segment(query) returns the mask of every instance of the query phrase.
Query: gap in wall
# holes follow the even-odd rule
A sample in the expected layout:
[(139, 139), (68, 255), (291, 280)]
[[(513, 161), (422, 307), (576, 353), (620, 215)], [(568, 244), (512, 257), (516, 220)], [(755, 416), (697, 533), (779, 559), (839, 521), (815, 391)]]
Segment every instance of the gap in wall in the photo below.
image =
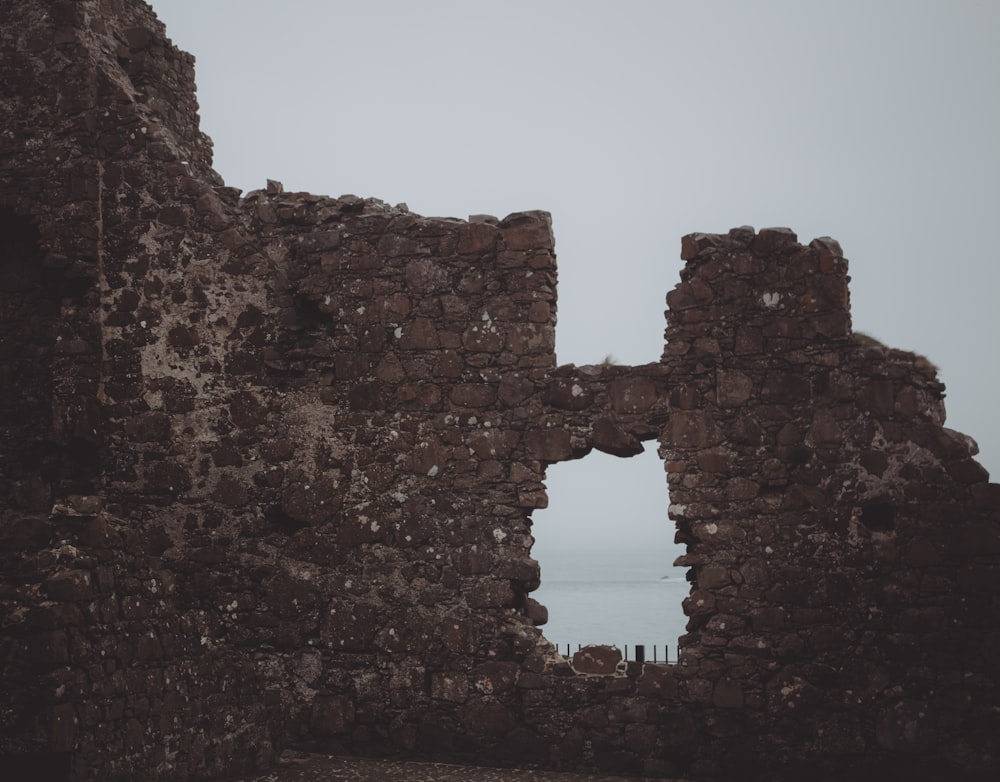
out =
[(0, 207), (0, 415), (6, 424), (0, 435), (0, 492), (13, 506), (30, 511), (47, 511), (51, 506), (51, 488), (58, 476), (58, 455), (52, 440), (52, 371), (54, 334), (59, 315), (59, 303), (50, 280), (46, 279), (38, 230), (32, 222), (7, 208)]
[(685, 548), (674, 543), (674, 525), (668, 518), (668, 490), (662, 460), (657, 456), (655, 443), (647, 443), (643, 454), (629, 458), (619, 458), (595, 451), (583, 459), (547, 466), (546, 480), (549, 508), (533, 512), (533, 556), (541, 565), (541, 587), (531, 596), (548, 609), (549, 622), (540, 629), (565, 654), (568, 643), (574, 652), (579, 644), (628, 645), (631, 658), (635, 644), (645, 644), (647, 660), (652, 660), (652, 646), (658, 647), (657, 660), (662, 660), (664, 644), (668, 646), (670, 661), (676, 660), (677, 639), (686, 625), (681, 603), (690, 591), (685, 568), (673, 567), (673, 561)]

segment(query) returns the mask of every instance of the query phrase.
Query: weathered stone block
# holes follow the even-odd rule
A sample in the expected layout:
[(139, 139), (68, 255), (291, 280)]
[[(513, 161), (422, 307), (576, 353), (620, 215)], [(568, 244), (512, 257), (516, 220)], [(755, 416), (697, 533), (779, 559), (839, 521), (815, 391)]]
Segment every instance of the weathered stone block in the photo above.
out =
[(609, 384), (608, 391), (613, 409), (617, 412), (627, 414), (641, 413), (650, 410), (657, 398), (657, 393), (654, 385), (650, 379), (641, 377), (615, 379)]
[(45, 589), (51, 599), (62, 601), (84, 601), (95, 597), (91, 572), (84, 570), (59, 570), (47, 578), (45, 582)]
[(503, 219), (499, 224), (501, 231), (502, 240), (508, 250), (529, 250), (540, 249), (551, 250), (554, 246), (554, 241), (551, 224), (551, 216), (546, 212), (535, 211), (512, 214)]
[(213, 492), (213, 498), (217, 501), (226, 506), (235, 508), (245, 506), (249, 499), (249, 494), (247, 490), (247, 486), (237, 477), (230, 474), (223, 474), (219, 479)]
[(247, 429), (261, 425), (266, 420), (267, 412), (266, 408), (255, 394), (249, 391), (242, 391), (233, 395), (229, 404), (229, 411), (231, 420), (237, 427)]
[(170, 416), (162, 412), (149, 412), (130, 419), (125, 423), (125, 432), (132, 439), (138, 442), (144, 442), (168, 440), (170, 438), (172, 425)]
[(456, 406), (481, 409), (491, 407), (494, 403), (496, 392), (495, 388), (489, 385), (481, 384), (458, 384), (453, 387), (449, 397), (450, 401)]
[(310, 717), (310, 727), (322, 736), (330, 736), (342, 734), (350, 731), (353, 727), (355, 716), (355, 710), (353, 702), (345, 696), (319, 695), (313, 700)]
[(840, 426), (828, 411), (820, 410), (813, 416), (813, 420), (808, 433), (810, 439), (820, 447), (835, 447), (841, 444), (843, 436)]
[(794, 231), (786, 227), (776, 227), (774, 228), (763, 228), (759, 230), (754, 241), (754, 250), (761, 254), (777, 253), (786, 248), (793, 248), (797, 241), (797, 236)]
[(769, 401), (775, 401), (790, 404), (802, 404), (808, 401), (811, 395), (811, 387), (808, 377), (796, 372), (770, 372), (766, 375), (761, 391), (762, 398)]
[(718, 404), (722, 407), (738, 407), (744, 405), (750, 398), (753, 387), (753, 380), (749, 375), (737, 370), (727, 370), (719, 369), (716, 375), (716, 395)]
[(573, 448), (570, 433), (563, 429), (551, 429), (533, 430), (525, 435), (525, 445), (532, 458), (547, 462), (557, 462), (570, 458), (573, 454)]
[(509, 582), (484, 578), (474, 585), (466, 597), (471, 608), (497, 608), (510, 606), (514, 601), (514, 593)]
[(722, 442), (723, 436), (710, 413), (706, 411), (695, 410), (691, 411), (684, 410), (671, 413), (664, 435), (663, 441), (666, 445), (678, 448), (703, 448), (717, 445)]
[(542, 394), (542, 401), (547, 405), (563, 410), (584, 410), (594, 402), (594, 396), (590, 389), (589, 384), (576, 378), (557, 378), (550, 381), (545, 388)]
[(717, 589), (731, 584), (731, 577), (727, 568), (715, 565), (705, 566), (696, 569), (697, 585), (699, 589), (710, 590)]
[(648, 695), (656, 698), (669, 699), (678, 697), (678, 690), (674, 670), (671, 666), (647, 663), (643, 666), (640, 680), (636, 692), (641, 695)]
[(712, 701), (715, 706), (725, 709), (732, 709), (741, 708), (744, 704), (744, 693), (742, 685), (738, 682), (731, 679), (723, 679), (716, 683), (713, 693)]
[(418, 317), (411, 323), (401, 327), (398, 342), (400, 348), (404, 350), (433, 350), (441, 345), (435, 324), (430, 318)]
[[(343, 499), (343, 495), (337, 480), (331, 476), (324, 476), (316, 479), (289, 483), (282, 492), (282, 510), (290, 519), (303, 524), (320, 524), (332, 519), (340, 509)], [(240, 495), (238, 486), (234, 491), (233, 498), (238, 500)]]
[(486, 316), (481, 321), (468, 327), (462, 334), (462, 346), (469, 351), (489, 353), (498, 353), (502, 351), (506, 342), (505, 331)]
[(602, 452), (621, 457), (629, 457), (642, 453), (644, 449), (642, 443), (635, 437), (615, 424), (611, 419), (602, 418), (595, 421), (592, 428), (590, 440), (593, 446)]
[(573, 668), (577, 673), (592, 674), (610, 674), (615, 672), (622, 661), (622, 651), (616, 647), (608, 646), (588, 645), (573, 654), (572, 661)]
[(704, 280), (696, 279), (689, 283), (685, 282), (681, 283), (668, 293), (666, 298), (667, 304), (671, 311), (681, 311), (711, 303), (715, 295), (711, 287)]
[(718, 235), (702, 233), (692, 233), (682, 237), (680, 256), (682, 260), (692, 260), (704, 255), (709, 255), (724, 243)]
[(489, 662), (478, 666), (472, 673), (472, 686), (480, 692), (486, 695), (497, 695), (510, 690), (516, 685), (519, 673), (519, 666), (512, 662)]
[(517, 724), (514, 716), (503, 704), (482, 700), (478, 700), (467, 704), (461, 708), (460, 712), (463, 725), (470, 734), (482, 736), (501, 736), (511, 731)]

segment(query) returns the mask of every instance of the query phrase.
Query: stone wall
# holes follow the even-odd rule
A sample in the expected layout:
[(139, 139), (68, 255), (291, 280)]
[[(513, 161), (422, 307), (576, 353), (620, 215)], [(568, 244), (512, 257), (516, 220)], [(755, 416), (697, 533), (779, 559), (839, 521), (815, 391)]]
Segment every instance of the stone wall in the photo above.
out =
[[(928, 361), (851, 333), (845, 259), (832, 239), (801, 245), (786, 228), (684, 237), (682, 282), (669, 294), (666, 350), (661, 362), (644, 366), (555, 366), (556, 267), (549, 217), (539, 212), (458, 220), (424, 218), (373, 199), (284, 193), (278, 182), (242, 197), (211, 170), (211, 143), (198, 130), (191, 58), (172, 47), (148, 6), (136, 0), (10, 1), (0, 7), (0, 172), (0, 488), (0, 686), (0, 753), (6, 768), (46, 766), (52, 779), (206, 779), (265, 765), (286, 745), (464, 761), (705, 777), (905, 772), (915, 777), (996, 772), (1000, 489), (977, 463), (971, 439), (944, 428), (943, 389)], [(545, 467), (598, 450), (629, 457), (657, 439), (692, 586), (679, 665), (624, 664), (602, 649), (565, 661), (541, 635), (546, 611), (531, 598), (541, 573), (531, 554), (531, 513), (546, 504)]]

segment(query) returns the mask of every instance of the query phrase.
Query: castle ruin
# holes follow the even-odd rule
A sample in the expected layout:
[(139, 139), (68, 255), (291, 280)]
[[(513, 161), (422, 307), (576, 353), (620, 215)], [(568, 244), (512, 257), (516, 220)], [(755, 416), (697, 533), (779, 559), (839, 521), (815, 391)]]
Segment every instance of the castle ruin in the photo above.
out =
[[(1000, 727), (1000, 485), (990, 483), (971, 439), (944, 427), (943, 387), (928, 361), (851, 333), (846, 259), (831, 238), (801, 244), (787, 228), (684, 236), (682, 281), (668, 294), (665, 350), (660, 362), (641, 366), (557, 366), (555, 359), (556, 266), (549, 216), (541, 211), (463, 220), (425, 218), (374, 199), (283, 192), (277, 184), (242, 196), (211, 169), (211, 142), (199, 131), (192, 58), (175, 48), (142, 0), (3, 0), (0, 26), (0, 769), (35, 769), (61, 780), (207, 780), (266, 767), (284, 747), (665, 777), (798, 779), (805, 775), (935, 779), (997, 774)], [(546, 506), (545, 466), (599, 450), (625, 458), (656, 441), (691, 587), (678, 664), (620, 663), (601, 673), (601, 657), (567, 661), (542, 635), (546, 610), (532, 599), (541, 571), (532, 557), (532, 511)]]

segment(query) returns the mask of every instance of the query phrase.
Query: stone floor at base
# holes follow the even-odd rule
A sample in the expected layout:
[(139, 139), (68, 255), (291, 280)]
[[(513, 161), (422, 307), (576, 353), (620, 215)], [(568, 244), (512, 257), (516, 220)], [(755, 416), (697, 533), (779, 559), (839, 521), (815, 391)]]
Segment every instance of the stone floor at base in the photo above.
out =
[(683, 780), (671, 780), (545, 771), (464, 766), (436, 763), (373, 759), (286, 752), (282, 756), (277, 767), (268, 772), (243, 780), (243, 782), (683, 782)]

